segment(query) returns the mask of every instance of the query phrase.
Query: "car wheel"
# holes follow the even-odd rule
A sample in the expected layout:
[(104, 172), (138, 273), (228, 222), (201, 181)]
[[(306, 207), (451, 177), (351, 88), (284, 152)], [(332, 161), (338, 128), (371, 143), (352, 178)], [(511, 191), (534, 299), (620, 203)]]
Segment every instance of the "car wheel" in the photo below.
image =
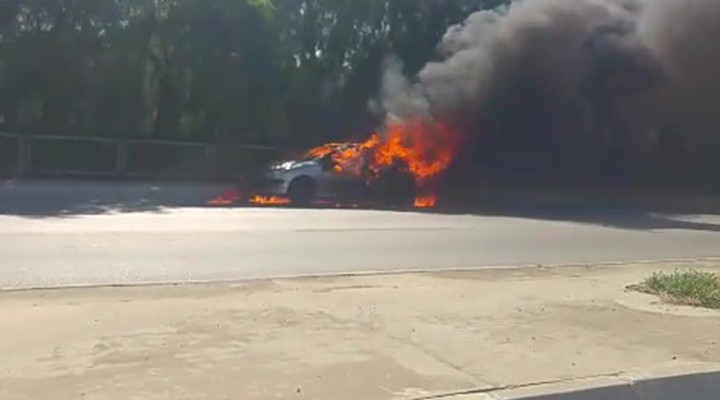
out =
[(409, 208), (413, 206), (417, 189), (414, 178), (411, 175), (400, 172), (388, 172), (377, 181), (373, 183), (373, 190), (375, 199), (382, 202), (386, 206), (393, 208)]
[(300, 177), (292, 181), (288, 190), (288, 197), (293, 205), (298, 206), (306, 206), (312, 203), (315, 198), (315, 182), (312, 178), (306, 177)]

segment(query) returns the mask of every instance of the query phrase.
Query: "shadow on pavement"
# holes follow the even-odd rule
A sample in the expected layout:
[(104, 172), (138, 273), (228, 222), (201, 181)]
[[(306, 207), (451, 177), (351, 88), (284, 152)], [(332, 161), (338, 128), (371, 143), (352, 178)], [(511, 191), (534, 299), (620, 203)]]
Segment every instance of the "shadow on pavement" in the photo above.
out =
[[(633, 196), (606, 196), (601, 198), (592, 196), (566, 197), (561, 195), (548, 198), (531, 197), (526, 194), (496, 195), (489, 194), (469, 199), (441, 202), (436, 209), (408, 209), (402, 210), (376, 206), (324, 204), (316, 205), (314, 209), (339, 209), (408, 212), (436, 215), (457, 215), (505, 217), (589, 224), (629, 230), (650, 230), (672, 229), (714, 232), (720, 232), (720, 197), (702, 196), (669, 196), (662, 198), (656, 195), (643, 197)], [(174, 182), (123, 182), (42, 180), (38, 181), (11, 181), (0, 183), (0, 214), (36, 218), (63, 217), (131, 212), (161, 212), (169, 208), (192, 207), (206, 207), (209, 200), (229, 189), (227, 184), (209, 184)], [(221, 208), (239, 208), (243, 205), (229, 205)], [(291, 208), (287, 206), (263, 206), (273, 208)]]
[(174, 182), (168, 183), (136, 182), (68, 181), (11, 181), (0, 183), (0, 215), (9, 215), (40, 218), (51, 217), (67, 217), (77, 215), (93, 215), (109, 213), (138, 212), (161, 212), (166, 208), (187, 207), (203, 207), (209, 198), (228, 186), (221, 184), (205, 184)]
[(628, 230), (653, 230), (672, 229), (720, 232), (720, 197), (707, 195), (661, 195), (657, 194), (633, 195), (617, 194), (598, 196), (588, 195), (584, 196), (560, 195), (548, 198), (541, 196), (534, 197), (524, 194), (497, 196), (490, 195), (482, 196), (471, 204), (466, 201), (450, 201), (431, 211), (443, 214), (507, 217), (588, 224)]

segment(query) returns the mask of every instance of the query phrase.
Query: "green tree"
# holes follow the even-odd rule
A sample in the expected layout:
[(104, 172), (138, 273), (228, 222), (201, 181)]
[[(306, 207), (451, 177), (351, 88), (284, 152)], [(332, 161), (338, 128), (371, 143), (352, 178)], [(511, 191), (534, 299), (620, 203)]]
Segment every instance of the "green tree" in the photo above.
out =
[(0, 115), (5, 127), (24, 132), (150, 137), (208, 141), (270, 142), (301, 146), (364, 131), (377, 122), (366, 106), (380, 89), (381, 65), (385, 56), (394, 53), (403, 58), (411, 75), (434, 55), (436, 44), (450, 25), (455, 24), (482, 4), (476, 0), (171, 0), (5, 0), (0, 3)]

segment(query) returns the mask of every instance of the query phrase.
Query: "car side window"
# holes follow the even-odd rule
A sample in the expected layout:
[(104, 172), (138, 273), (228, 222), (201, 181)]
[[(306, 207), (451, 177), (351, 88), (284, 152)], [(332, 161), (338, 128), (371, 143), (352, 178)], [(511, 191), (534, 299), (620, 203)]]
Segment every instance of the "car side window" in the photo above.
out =
[(333, 169), (333, 163), (332, 156), (330, 155), (326, 155), (319, 160), (319, 162), (322, 168), (323, 172), (325, 172), (329, 171)]

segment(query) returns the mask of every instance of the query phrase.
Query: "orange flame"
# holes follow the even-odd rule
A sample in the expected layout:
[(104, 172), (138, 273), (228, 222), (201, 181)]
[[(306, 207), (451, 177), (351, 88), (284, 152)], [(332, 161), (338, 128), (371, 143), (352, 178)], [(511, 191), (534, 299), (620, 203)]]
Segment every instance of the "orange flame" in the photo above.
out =
[(229, 206), (239, 202), (242, 197), (242, 195), (238, 190), (234, 189), (229, 189), (223, 193), (219, 196), (208, 201), (206, 205), (213, 206)]
[[(350, 173), (362, 176), (362, 161), (366, 161), (370, 180), (382, 174), (383, 169), (399, 163), (414, 177), (418, 186), (427, 192), (427, 183), (445, 171), (456, 155), (459, 144), (457, 133), (448, 127), (431, 120), (423, 118), (417, 118), (406, 121), (388, 122), (382, 134), (374, 133), (366, 142), (358, 144), (348, 143), (329, 143), (306, 152), (306, 157), (323, 157), (331, 154), (334, 170), (341, 173)], [(433, 207), (437, 203), (434, 193), (416, 198), (416, 207)]]
[(406, 122), (386, 124), (385, 138), (374, 153), (374, 160), (373, 167), (377, 169), (391, 165), (396, 161), (404, 162), (409, 171), (421, 185), (428, 179), (436, 176), (445, 171), (452, 161), (457, 151), (457, 135), (450, 129), (437, 123), (423, 119), (417, 119)]
[(268, 196), (270, 197), (256, 195), (250, 199), (250, 203), (258, 205), (285, 205), (290, 204), (290, 200), (288, 198), (276, 196)]
[(330, 154), (338, 150), (343, 144), (337, 143), (328, 143), (307, 151), (305, 155), (306, 158), (320, 158)]
[(437, 202), (437, 199), (435, 195), (428, 195), (426, 196), (420, 196), (416, 197), (414, 205), (417, 208), (434, 208)]

